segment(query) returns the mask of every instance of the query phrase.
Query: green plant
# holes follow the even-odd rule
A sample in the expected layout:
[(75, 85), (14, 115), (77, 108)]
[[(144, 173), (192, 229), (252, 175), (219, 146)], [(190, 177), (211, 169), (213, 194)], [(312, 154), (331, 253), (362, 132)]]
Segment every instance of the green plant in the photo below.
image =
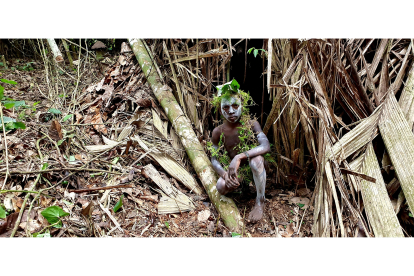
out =
[(263, 49), (257, 49), (254, 47), (251, 48), (246, 52), (250, 54), (253, 50), (253, 54), (255, 58), (260, 50), (261, 51), (266, 55), (267, 58), (267, 51)]
[[(4, 88), (1, 84), (0, 87), (0, 96), (1, 104), (3, 104), (6, 109), (13, 108), (13, 107), (17, 108), (21, 106), (26, 106), (24, 101), (16, 101), (10, 98), (5, 98), (4, 95)], [(0, 117), (0, 124), (4, 124), (5, 126), (5, 130), (7, 131), (15, 129), (25, 129), (26, 127), (24, 123), (20, 122), (16, 122), (16, 120), (12, 118), (4, 116), (3, 117), (4, 122), (3, 122)], [(17, 84), (17, 82), (9, 80), (4, 79), (0, 79), (0, 82), (8, 84), (15, 85)], [(1, 130), (3, 130), (2, 128), (1, 126)]]
[(116, 212), (121, 208), (123, 204), (122, 200), (124, 196), (125, 195), (121, 195), (120, 199), (119, 200), (115, 205), (113, 209), (114, 212)]
[(68, 213), (63, 211), (63, 209), (57, 206), (50, 206), (41, 212), (42, 216), (51, 224), (56, 228), (61, 228), (62, 226), (62, 222), (60, 218), (61, 218), (70, 214)]
[(169, 223), (169, 222), (165, 221), (167, 222), (164, 222), (165, 225), (168, 230), (170, 226)]
[(41, 234), (41, 232), (35, 233), (32, 235), (33, 237), (42, 238), (49, 238), (51, 237), (50, 232), (47, 228), (45, 232), (46, 233)]
[(18, 69), (25, 71), (32, 71), (35, 69), (32, 66), (32, 64), (35, 62), (30, 62), (26, 63), (26, 64), (22, 66), (18, 66)]
[(54, 108), (50, 108), (48, 111), (48, 113), (49, 113), (53, 114), (58, 115), (62, 114), (60, 110)]
[(216, 88), (218, 91), (217, 95), (213, 98), (212, 104), (216, 109), (216, 113), (220, 108), (222, 99), (228, 99), (232, 96), (234, 95), (238, 95), (241, 99), (243, 107), (243, 113), (245, 114), (249, 113), (249, 111), (248, 107), (254, 105), (254, 103), (250, 95), (242, 90), (241, 91), (240, 86), (238, 82), (234, 79), (233, 80), (222, 85), (217, 86)]
[(231, 234), (233, 239), (234, 238), (241, 238), (241, 234), (235, 233), (237, 232), (233, 232)]
[(0, 218), (4, 219), (5, 217), (6, 219), (6, 212), (4, 208), (0, 205)]
[(65, 116), (62, 120), (62, 122), (64, 122), (68, 120), (69, 118), (73, 117), (73, 114), (69, 114)]

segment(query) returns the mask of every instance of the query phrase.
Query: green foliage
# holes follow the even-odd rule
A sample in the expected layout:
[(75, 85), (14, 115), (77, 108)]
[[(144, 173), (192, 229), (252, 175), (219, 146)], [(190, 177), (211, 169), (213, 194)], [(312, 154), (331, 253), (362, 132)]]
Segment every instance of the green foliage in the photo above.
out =
[(119, 200), (115, 205), (113, 209), (114, 212), (116, 212), (121, 208), (123, 204), (122, 200), (123, 200), (124, 195), (121, 195), (120, 199)]
[(50, 238), (51, 236), (49, 230), (46, 230), (45, 233), (41, 234), (42, 233), (35, 233), (32, 235), (33, 237), (42, 238)]
[[(5, 131), (7, 131), (15, 129), (25, 129), (26, 127), (24, 123), (20, 122), (16, 122), (16, 120), (12, 118), (4, 116), (3, 116), (5, 128)], [(1, 118), (0, 120), (0, 129), (2, 132), (1, 122), (2, 124)]]
[(18, 65), (16, 67), (12, 67), (10, 68), (14, 71), (16, 69), (24, 71), (32, 71), (35, 69), (32, 66), (32, 64), (35, 62), (31, 61), (33, 62), (28, 62), (23, 65), (22, 66)]
[(64, 213), (63, 209), (57, 206), (50, 206), (41, 212), (42, 216), (51, 224), (55, 226), (52, 226), (56, 228), (61, 228), (62, 226), (62, 222), (60, 218), (66, 216), (70, 214), (65, 212)]
[(241, 234), (235, 233), (237, 232), (233, 232), (231, 234), (233, 239), (234, 238), (241, 238)]
[(167, 229), (169, 229), (169, 225), (170, 227), (169, 222), (165, 221), (167, 222), (164, 222), (165, 225)]
[(26, 127), (24, 123), (22, 122), (11, 122), (6, 125), (5, 124), (5, 129), (6, 131), (16, 129), (25, 129)]
[(8, 99), (10, 100), (5, 100), (1, 102), (3, 103), (5, 108), (8, 109), (12, 108), (27, 107), (27, 106), (25, 102), (26, 101), (14, 101), (16, 100)]
[(253, 50), (253, 54), (255, 58), (259, 52), (260, 51), (262, 51), (266, 56), (267, 58), (267, 51), (263, 49), (257, 49), (254, 47), (250, 48), (247, 52), (249, 55)]
[(217, 95), (213, 98), (212, 104), (215, 108), (216, 106), (216, 111), (220, 109), (222, 99), (228, 99), (232, 96), (234, 95), (238, 95), (241, 99), (241, 100), (243, 107), (243, 111), (244, 113), (248, 113), (248, 106), (250, 106), (254, 104), (254, 103), (250, 95), (242, 90), (240, 90), (240, 86), (237, 81), (234, 79), (232, 81), (216, 87), (218, 91)]
[(413, 215), (410, 211), (409, 213), (409, 216), (412, 217), (413, 217)]
[(62, 114), (60, 110), (53, 108), (51, 108), (47, 111), (50, 113), (57, 115)]
[[(12, 122), (15, 122), (16, 120), (12, 118), (5, 116), (3, 116), (4, 121), (4, 125), (5, 124)], [(2, 122), (1, 117), (0, 119), (0, 125)]]
[[(17, 82), (9, 80), (4, 79), (0, 79), (0, 83), (1, 82), (9, 84), (16, 85), (17, 83)], [(4, 88), (1, 84), (0, 86), (0, 100), (2, 100), (4, 96)]]
[[(4, 98), (4, 87), (0, 85), (0, 98), (1, 102), (4, 106), (6, 109), (24, 107), (26, 106), (25, 101), (16, 101), (12, 99), (8, 98), (6, 99), (8, 100), (3, 100)], [(3, 116), (5, 128), (5, 131), (7, 131), (15, 129), (25, 129), (26, 127), (24, 123), (20, 122), (16, 122), (16, 120), (12, 118)], [(9, 80), (4, 79), (0, 79), (0, 82), (6, 83), (8, 84), (15, 85), (18, 83), (17, 82)], [(0, 124), (4, 124), (3, 123), (0, 117)], [(1, 131), (3, 130), (1, 126)]]
[(32, 71), (35, 69), (31, 66), (33, 65), (31, 64), (35, 62), (30, 62), (26, 63), (23, 67), (21, 67), (22, 70), (27, 71)]
[(0, 204), (0, 218), (4, 219), (5, 217), (6, 219), (6, 213), (2, 206)]
[(68, 120), (69, 118), (73, 117), (73, 114), (69, 114), (65, 116), (62, 120), (62, 122), (64, 122)]
[(305, 207), (304, 206), (304, 204), (298, 203), (296, 204), (301, 208)]
[(11, 80), (1, 79), (0, 80), (1, 82), (9, 84), (15, 85), (18, 83), (16, 82)]

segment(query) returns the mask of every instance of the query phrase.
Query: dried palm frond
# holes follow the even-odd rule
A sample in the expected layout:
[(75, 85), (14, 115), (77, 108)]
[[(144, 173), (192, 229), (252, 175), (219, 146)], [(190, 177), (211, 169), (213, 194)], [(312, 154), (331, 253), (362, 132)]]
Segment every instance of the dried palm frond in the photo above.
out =
[(160, 150), (156, 148), (150, 149), (138, 135), (133, 136), (135, 137), (131, 137), (132, 140), (137, 141), (142, 149), (143, 149), (153, 158), (173, 177), (182, 183), (188, 188), (192, 191), (197, 194), (202, 194), (203, 192), (197, 183), (192, 175), (184, 168), (173, 158), (165, 152), (161, 152)]
[(362, 195), (365, 209), (370, 223), (374, 231), (375, 237), (404, 237), (402, 230), (395, 213), (386, 189), (385, 185), (375, 153), (371, 142), (369, 144), (365, 153), (359, 158), (349, 165), (353, 170), (360, 171), (363, 173), (376, 179), (375, 183), (362, 179), (360, 182)]
[(194, 204), (191, 199), (174, 187), (170, 182), (165, 180), (161, 176), (152, 164), (147, 164), (143, 169), (145, 175), (149, 177), (155, 184), (161, 188), (162, 192), (160, 190), (162, 197), (158, 205), (158, 213), (160, 214), (177, 213), (185, 211), (190, 211), (196, 208)]
[(398, 178), (400, 182), (409, 206), (410, 210), (414, 210), (414, 163), (411, 161), (414, 160), (414, 135), (411, 128), (408, 124), (402, 111), (393, 93), (389, 93), (383, 107), (383, 113), (380, 120), (379, 125), (380, 132), (386, 147), (392, 163), (395, 168)]

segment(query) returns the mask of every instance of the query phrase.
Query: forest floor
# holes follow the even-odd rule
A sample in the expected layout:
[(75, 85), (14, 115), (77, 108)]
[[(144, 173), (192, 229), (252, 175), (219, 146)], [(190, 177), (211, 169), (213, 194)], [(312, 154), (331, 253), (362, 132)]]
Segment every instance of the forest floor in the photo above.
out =
[[(9, 70), (0, 69), (0, 78), (15, 81), (16, 85), (5, 84), (4, 96), (17, 101), (24, 101), (24, 105), (3, 110), (4, 115), (26, 124), (26, 129), (14, 129), (6, 131), (8, 158), (6, 163), (4, 142), (0, 149), (3, 154), (0, 163), (0, 203), (6, 211), (7, 217), (0, 220), (0, 237), (7, 237), (11, 235), (19, 213), (22, 214), (15, 236), (20, 237), (40, 236), (63, 237), (225, 237), (239, 236), (226, 228), (213, 205), (206, 194), (196, 195), (169, 176), (160, 165), (148, 158), (143, 158), (140, 163), (131, 165), (135, 173), (133, 179), (116, 175), (111, 176), (120, 183), (127, 183), (130, 187), (82, 192), (72, 192), (77, 189), (91, 189), (105, 186), (117, 161), (130, 164), (139, 157), (132, 150), (130, 154), (115, 149), (94, 156), (84, 150), (84, 145), (103, 144), (98, 136), (100, 129), (88, 128), (87, 123), (94, 122), (94, 118), (82, 121), (80, 113), (76, 113), (76, 122), (63, 119), (76, 112), (69, 107), (73, 102), (70, 96), (71, 91), (85, 91), (87, 87), (99, 81), (103, 75), (99, 73), (99, 66), (94, 62), (87, 63), (81, 74), (65, 65), (60, 65), (58, 80), (55, 88), (55, 97), (46, 91), (50, 90), (53, 76), (46, 70), (42, 61), (20, 60), (9, 60)], [(306, 188), (297, 189), (296, 185), (284, 187), (274, 181), (276, 169), (272, 168), (268, 171), (264, 218), (256, 224), (247, 221), (248, 215), (254, 205), (256, 193), (254, 186), (251, 182), (249, 188), (241, 194), (230, 195), (235, 201), (246, 223), (242, 235), (246, 237), (310, 237), (313, 218), (313, 207), (308, 205), (313, 192)], [(154, 165), (163, 178), (174, 184), (178, 189), (193, 200), (196, 209), (189, 212), (159, 215), (157, 207), (160, 198), (151, 180), (137, 173), (144, 165), (150, 163)], [(62, 216), (62, 227), (56, 228), (49, 223), (40, 212), (51, 206), (57, 206), (70, 215)], [(45, 173), (27, 173), (39, 170), (45, 162), (48, 166)], [(63, 131), (64, 141), (58, 146), (53, 136), (61, 136)], [(76, 151), (66, 145), (71, 142), (78, 143), (76, 147), (83, 150)], [(4, 186), (6, 167), (12, 172)], [(113, 210), (122, 197), (122, 206), (117, 212)], [(55, 119), (60, 122), (59, 127), (52, 126)], [(81, 170), (87, 163), (90, 171)], [(26, 193), (35, 186), (34, 193)], [(75, 136), (69, 136), (74, 127)], [(112, 67), (108, 64), (102, 72)], [(51, 112), (52, 107), (61, 112)], [(110, 56), (111, 61), (118, 58)], [(0, 139), (4, 141), (3, 131)], [(197, 174), (192, 170), (195, 180)], [(121, 105), (117, 102), (116, 109)]]

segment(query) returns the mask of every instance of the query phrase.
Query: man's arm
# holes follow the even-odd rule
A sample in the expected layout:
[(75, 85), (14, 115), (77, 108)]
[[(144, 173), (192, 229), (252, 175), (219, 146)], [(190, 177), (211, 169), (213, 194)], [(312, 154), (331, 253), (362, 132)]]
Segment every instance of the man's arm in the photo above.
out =
[(236, 173), (239, 167), (242, 160), (248, 158), (247, 155), (249, 156), (249, 159), (255, 157), (259, 155), (262, 155), (270, 151), (270, 144), (265, 134), (263, 133), (259, 123), (256, 121), (253, 122), (253, 127), (252, 127), (254, 132), (257, 133), (257, 137), (259, 144), (260, 145), (244, 153), (241, 153), (235, 156), (231, 162), (229, 166), (228, 172), (230, 179), (233, 179), (237, 178)]
[[(211, 160), (212, 165), (217, 174), (224, 179), (224, 174), (226, 174), (226, 172), (219, 162), (216, 158), (216, 157), (212, 155)], [(215, 128), (213, 131), (212, 136), (212, 140), (213, 148), (217, 150), (218, 148), (219, 141), (220, 137), (220, 132), (218, 128)]]
[(244, 153), (239, 154), (241, 159), (248, 159), (247, 155), (251, 158), (256, 157), (254, 156), (262, 155), (266, 153), (270, 152), (270, 144), (266, 136), (263, 132), (261, 128), (259, 123), (255, 120), (253, 123), (253, 131), (258, 134), (257, 135), (259, 146), (256, 147)]

